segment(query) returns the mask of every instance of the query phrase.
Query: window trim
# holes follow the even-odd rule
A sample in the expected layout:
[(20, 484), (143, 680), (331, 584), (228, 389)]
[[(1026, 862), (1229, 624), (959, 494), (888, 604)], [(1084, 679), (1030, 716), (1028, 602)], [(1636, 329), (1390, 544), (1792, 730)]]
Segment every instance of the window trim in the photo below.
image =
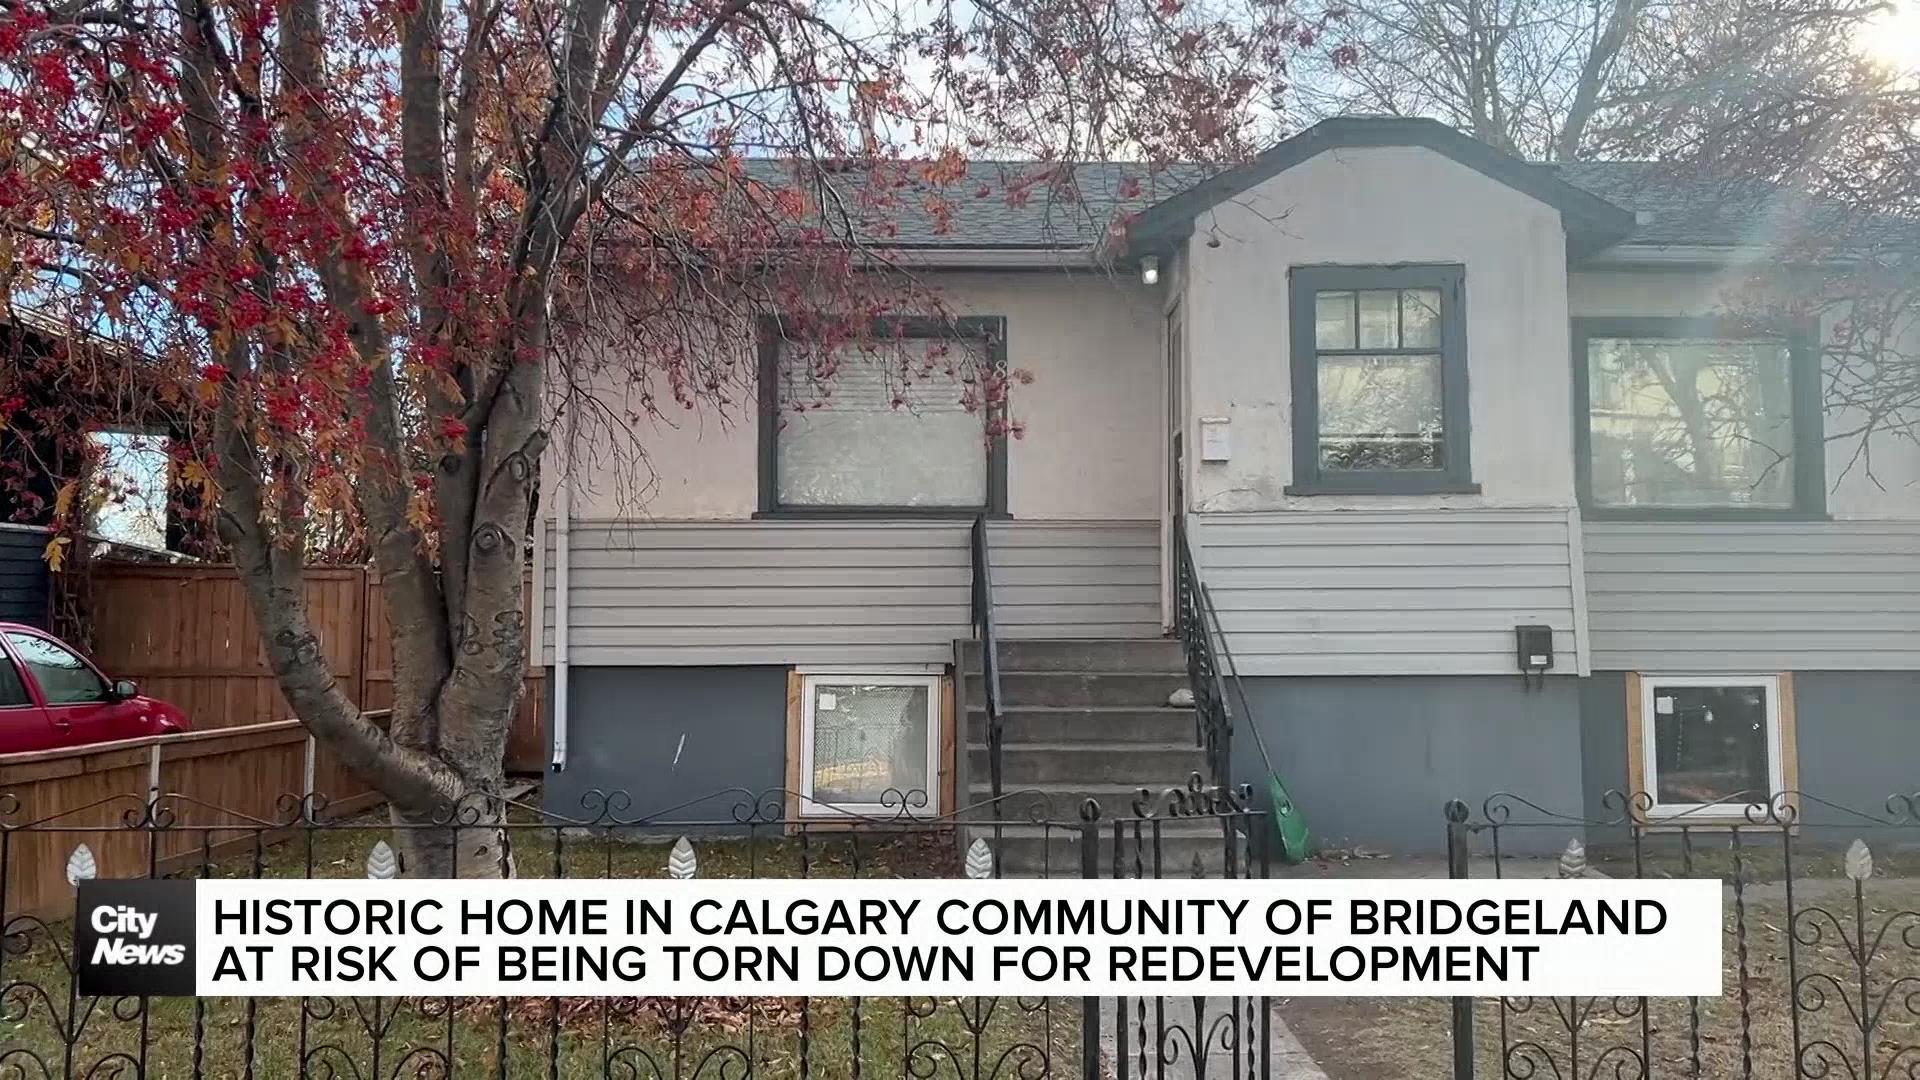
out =
[[(856, 506), (784, 505), (779, 502), (777, 478), (780, 409), (778, 371), (782, 343), (791, 335), (791, 326), (780, 316), (762, 317), (758, 330), (758, 509), (754, 518), (823, 519), (899, 518), (936, 519), (970, 519), (983, 514), (1001, 519), (1008, 516), (1007, 438), (1004, 433), (992, 437), (986, 444), (986, 504), (971, 506)], [(973, 340), (985, 344), (990, 362), (1003, 369), (1007, 368), (1007, 317), (997, 315), (944, 318), (931, 317), (889, 317), (875, 320), (871, 333), (877, 338)]]
[[(947, 678), (940, 673), (912, 674), (875, 669), (815, 670), (794, 670), (789, 681), (796, 698), (789, 721), (796, 739), (790, 758), (792, 818), (829, 820), (865, 817), (893, 817), (902, 815), (920, 819), (934, 818), (945, 812), (945, 770), (943, 761), (947, 723)], [(889, 806), (879, 803), (830, 803), (814, 798), (814, 765), (815, 687), (821, 683), (863, 682), (874, 685), (926, 687), (928, 704), (927, 777), (926, 806)]]
[[(1577, 317), (1571, 320), (1571, 349), (1576, 497), (1588, 520), (1696, 521), (1819, 520), (1827, 519), (1824, 413), (1817, 331), (1803, 324), (1759, 326), (1710, 317)], [(1592, 338), (1682, 339), (1687, 338), (1751, 339), (1757, 336), (1778, 337), (1787, 344), (1789, 356), (1789, 395), (1794, 407), (1792, 465), (1794, 504), (1790, 507), (1623, 507), (1599, 503), (1594, 495), (1589, 346)]]
[[(1291, 372), (1294, 482), (1284, 489), (1287, 495), (1362, 494), (1479, 494), (1480, 486), (1472, 480), (1469, 383), (1463, 263), (1376, 265), (1302, 265), (1289, 268), (1290, 368)], [(1318, 350), (1313, 316), (1316, 293), (1325, 291), (1436, 288), (1441, 292), (1442, 445), (1447, 467), (1432, 472), (1391, 470), (1322, 470), (1319, 461)]]
[[(1780, 799), (1797, 810), (1798, 763), (1793, 678), (1791, 672), (1721, 674), (1633, 673), (1627, 674), (1629, 807), (1637, 821), (1655, 824), (1734, 824), (1764, 819), (1770, 805)], [(1760, 685), (1767, 691), (1768, 803), (1660, 803), (1657, 798), (1658, 786), (1656, 689), (1661, 686), (1726, 687)]]

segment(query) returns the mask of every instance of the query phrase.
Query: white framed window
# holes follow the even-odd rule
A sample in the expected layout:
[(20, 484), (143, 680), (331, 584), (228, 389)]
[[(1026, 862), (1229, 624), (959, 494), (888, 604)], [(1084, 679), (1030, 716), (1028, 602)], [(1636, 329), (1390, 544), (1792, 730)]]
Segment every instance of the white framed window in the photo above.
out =
[(829, 817), (859, 814), (891, 816), (905, 811), (919, 818), (939, 813), (939, 773), (941, 676), (864, 673), (806, 673), (801, 675), (801, 725), (799, 755), (799, 814), (804, 817)]
[(1790, 747), (1782, 718), (1792, 706), (1782, 698), (1787, 691), (1779, 675), (1640, 675), (1639, 684), (1636, 786), (1650, 797), (1649, 817), (1739, 818), (1788, 789)]

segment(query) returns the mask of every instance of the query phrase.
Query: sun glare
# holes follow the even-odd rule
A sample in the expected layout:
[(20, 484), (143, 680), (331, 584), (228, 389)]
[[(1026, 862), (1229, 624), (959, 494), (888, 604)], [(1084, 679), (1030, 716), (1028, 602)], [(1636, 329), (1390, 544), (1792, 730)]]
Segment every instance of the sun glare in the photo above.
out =
[(1920, 0), (1891, 0), (1887, 8), (1862, 31), (1860, 44), (1865, 53), (1879, 63), (1897, 70), (1912, 72), (1920, 69)]

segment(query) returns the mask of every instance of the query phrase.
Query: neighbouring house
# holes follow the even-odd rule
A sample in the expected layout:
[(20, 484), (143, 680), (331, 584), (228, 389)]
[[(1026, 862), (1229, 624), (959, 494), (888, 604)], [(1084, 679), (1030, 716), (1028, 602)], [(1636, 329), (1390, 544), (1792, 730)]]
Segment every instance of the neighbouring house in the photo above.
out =
[[(23, 308), (0, 320), (0, 521), (87, 534), (93, 543), (136, 558), (190, 550), (208, 544), (211, 528), (180, 511), (193, 505), (198, 493), (178, 477), (173, 452), (190, 437), (181, 408), (168, 405), (137, 357), (101, 338), (79, 336)], [(61, 488), (72, 483), (66, 519), (60, 520)]]
[(50, 575), (43, 555), (51, 534), (46, 528), (0, 522), (0, 622), (14, 622), (45, 628), (50, 625), (51, 607)]
[[(576, 814), (595, 791), (628, 791), (639, 814), (729, 789), (791, 789), (794, 814), (887, 813), (912, 789), (943, 813), (993, 794), (975, 604), (974, 518), (981, 517), (1001, 688), (1003, 790), (1040, 789), (1068, 819), (1087, 796), (1124, 813), (1140, 787), (1164, 789), (1209, 766), (1191, 710), (1167, 704), (1190, 675), (1177, 624), (1183, 537), (1248, 699), (1235, 713), (1225, 778), (1263, 785), (1262, 741), (1321, 843), (1423, 852), (1443, 846), (1442, 803), (1505, 791), (1569, 815), (1598, 810), (1609, 789), (1649, 792), (1653, 815), (1737, 816), (1756, 793), (1796, 790), (1871, 810), (1920, 780), (1920, 450), (1876, 440), (1871, 477), (1829, 436), (1856, 419), (1823, 407), (1816, 326), (1735, 327), (1714, 316), (1754, 259), (1771, 259), (1778, 207), (1764, 197), (1733, 202), (1641, 163), (1526, 164), (1424, 119), (1342, 118), (1318, 124), (1250, 162), (1173, 193), (1132, 192), (1123, 165), (1084, 165), (1081, 185), (1139, 212), (1117, 252), (1095, 224), (1064, 232), (1045, 210), (997, 199), (967, 208), (954, 231), (914, 233), (918, 263), (973, 333), (1034, 379), (1009, 391), (1023, 437), (984, 439), (979, 416), (948, 406), (898, 410), (850, 364), (830, 405), (777, 423), (693, 418), (642, 433), (654, 484), (632, 499), (562, 439), (549, 454), (536, 551), (537, 655), (555, 695), (549, 808)], [(782, 342), (767, 337), (763, 371), (781, 374)], [(746, 795), (701, 804), (723, 819)]]
[(189, 437), (184, 421), (163, 405), (135, 358), (101, 339), (75, 335), (21, 306), (0, 319), (0, 619), (54, 629), (77, 642), (92, 643), (89, 589), (75, 583), (86, 575), (68, 573), (94, 557), (139, 561), (178, 561), (211, 546), (211, 525), (189, 512), (198, 502), (199, 490), (183, 483), (172, 452)]

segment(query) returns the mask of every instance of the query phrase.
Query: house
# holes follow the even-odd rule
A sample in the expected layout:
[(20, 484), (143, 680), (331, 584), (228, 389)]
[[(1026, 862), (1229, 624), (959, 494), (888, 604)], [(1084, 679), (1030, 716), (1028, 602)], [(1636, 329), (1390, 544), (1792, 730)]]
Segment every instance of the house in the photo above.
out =
[[(704, 798), (721, 789), (795, 789), (790, 813), (891, 813), (910, 788), (943, 813), (993, 794), (974, 605), (973, 518), (980, 515), (997, 634), (1005, 789), (1044, 790), (1064, 818), (1087, 796), (1125, 814), (1138, 787), (1164, 788), (1209, 765), (1190, 711), (1166, 703), (1190, 679), (1175, 624), (1182, 535), (1246, 693), (1222, 771), (1260, 787), (1263, 742), (1321, 842), (1427, 852), (1443, 845), (1442, 803), (1505, 791), (1569, 815), (1598, 810), (1607, 790), (1648, 791), (1653, 815), (1737, 816), (1753, 793), (1796, 789), (1869, 811), (1920, 783), (1920, 451), (1877, 442), (1871, 478), (1824, 434), (1850, 429), (1850, 417), (1822, 408), (1817, 327), (1734, 328), (1711, 317), (1772, 236), (1767, 200), (1727, 205), (1636, 163), (1528, 165), (1427, 120), (1342, 117), (1312, 127), (1251, 162), (1178, 191), (1114, 195), (1139, 213), (1117, 255), (1094, 228), (1063, 234), (1042, 212), (998, 202), (973, 209), (918, 256), (964, 324), (1034, 379), (1008, 391), (1025, 437), (989, 440), (963, 411), (889, 409), (885, 394), (846, 392), (823, 421), (728, 424), (699, 419), (644, 434), (656, 485), (643, 502), (622, 498), (602, 474), (550, 453), (535, 562), (544, 608), (535, 649), (557, 697), (548, 808), (577, 815), (595, 791), (629, 791), (635, 814), (693, 801), (721, 820), (751, 796)], [(1120, 193), (1115, 166), (1086, 166), (1089, 186)]]
[[(55, 571), (85, 559), (107, 557), (143, 561), (175, 561), (212, 546), (212, 524), (184, 511), (198, 508), (199, 491), (182, 483), (169, 448), (184, 445), (190, 436), (183, 418), (161, 404), (140, 364), (102, 339), (76, 335), (25, 306), (16, 306), (0, 322), (0, 620), (55, 629), (79, 642), (90, 639), (87, 591), (65, 588)], [(71, 358), (87, 349), (85, 365)]]

